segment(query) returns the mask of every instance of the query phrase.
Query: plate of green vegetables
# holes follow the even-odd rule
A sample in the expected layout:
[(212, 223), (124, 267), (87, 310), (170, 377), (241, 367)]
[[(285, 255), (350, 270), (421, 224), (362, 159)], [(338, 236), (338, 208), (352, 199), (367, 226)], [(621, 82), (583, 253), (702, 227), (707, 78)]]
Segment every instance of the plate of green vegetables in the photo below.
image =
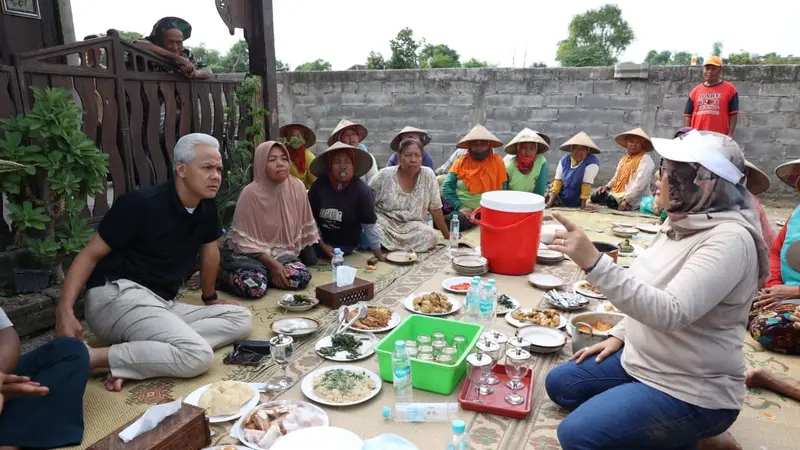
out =
[(378, 341), (376, 338), (360, 333), (356, 334), (346, 333), (341, 333), (334, 335), (324, 337), (318, 341), (315, 346), (316, 352), (324, 358), (333, 361), (344, 362), (360, 360), (368, 357), (374, 354), (374, 348)]

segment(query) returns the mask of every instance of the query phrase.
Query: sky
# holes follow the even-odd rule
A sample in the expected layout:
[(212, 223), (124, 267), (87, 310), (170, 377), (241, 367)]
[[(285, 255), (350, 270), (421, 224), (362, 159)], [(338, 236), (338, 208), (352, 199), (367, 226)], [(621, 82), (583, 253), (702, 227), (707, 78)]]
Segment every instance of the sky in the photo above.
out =
[[(800, 3), (777, 0), (761, 0), (757, 3), (684, 0), (657, 2), (642, 0), (595, 1), (577, 0), (547, 2), (527, 0), (404, 0), (393, 2), (382, 0), (350, 0), (346, 2), (326, 0), (274, 0), (275, 45), (277, 57), (292, 67), (320, 58), (331, 62), (333, 70), (344, 70), (355, 64), (364, 64), (371, 50), (390, 56), (389, 43), (403, 27), (411, 27), (417, 40), (424, 38), (430, 44), (445, 44), (457, 50), (463, 62), (473, 57), (503, 67), (523, 67), (539, 61), (554, 67), (557, 43), (567, 37), (569, 22), (573, 16), (608, 3), (617, 3), (637, 38), (620, 57), (620, 61), (642, 62), (649, 50), (688, 51), (704, 57), (709, 56), (714, 41), (723, 41), (723, 55), (744, 50), (757, 53), (800, 54), (800, 42), (794, 34), (800, 15)], [(186, 45), (195, 46), (201, 43), (224, 52), (243, 35), (240, 29), (232, 37), (216, 12), (215, 0), (71, 0), (77, 39), (113, 28), (147, 34), (158, 19), (165, 16), (181, 16), (193, 25), (193, 35)]]

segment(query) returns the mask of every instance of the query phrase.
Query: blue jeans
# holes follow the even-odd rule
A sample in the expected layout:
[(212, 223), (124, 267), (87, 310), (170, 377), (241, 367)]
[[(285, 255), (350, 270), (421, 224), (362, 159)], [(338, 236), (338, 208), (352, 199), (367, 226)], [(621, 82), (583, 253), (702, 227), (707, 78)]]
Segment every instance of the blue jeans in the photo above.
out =
[(721, 410), (707, 409), (689, 404), (642, 383), (627, 374), (621, 364), (622, 349), (597, 364), (593, 355), (577, 366), (573, 360), (554, 368), (546, 377), (546, 390), (551, 400), (562, 407), (573, 410), (558, 426), (558, 437), (563, 450), (640, 449), (696, 449), (702, 439), (718, 435), (726, 431), (738, 416), (740, 410)]

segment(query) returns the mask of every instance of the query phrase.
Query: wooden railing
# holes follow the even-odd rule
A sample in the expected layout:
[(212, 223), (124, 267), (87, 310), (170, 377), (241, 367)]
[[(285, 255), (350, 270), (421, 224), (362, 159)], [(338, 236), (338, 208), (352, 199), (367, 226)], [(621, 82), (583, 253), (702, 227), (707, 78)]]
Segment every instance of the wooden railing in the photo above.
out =
[[(170, 178), (172, 173), (172, 150), (180, 136), (193, 132), (202, 132), (218, 137), (225, 152), (227, 140), (244, 139), (246, 126), (242, 121), (246, 115), (241, 107), (230, 115), (229, 106), (233, 105), (235, 88), (243, 81), (244, 75), (225, 75), (206, 80), (189, 79), (179, 73), (169, 61), (120, 39), (114, 30), (105, 37), (14, 55), (13, 66), (0, 66), (0, 119), (31, 110), (33, 99), (31, 87), (58, 87), (71, 91), (75, 102), (83, 109), (83, 130), (109, 158), (109, 189), (97, 197), (87, 214), (95, 222), (104, 215), (115, 198), (129, 191), (158, 184)], [(1, 226), (0, 233), (7, 232), (6, 227)]]

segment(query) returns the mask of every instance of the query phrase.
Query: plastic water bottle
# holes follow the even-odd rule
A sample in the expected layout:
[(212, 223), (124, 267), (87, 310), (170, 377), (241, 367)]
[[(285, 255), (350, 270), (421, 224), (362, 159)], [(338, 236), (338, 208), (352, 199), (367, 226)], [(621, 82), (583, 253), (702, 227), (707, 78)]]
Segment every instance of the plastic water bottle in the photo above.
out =
[(450, 402), (446, 403), (399, 403), (395, 405), (393, 414), (390, 406), (383, 407), (382, 412), (384, 419), (389, 419), (398, 422), (443, 422), (454, 421), (458, 419), (459, 409), (459, 404), (455, 402)]
[(480, 278), (476, 277), (471, 281), (469, 290), (467, 292), (465, 301), (466, 307), (465, 313), (471, 322), (476, 323), (480, 321), (480, 303), (481, 299)]
[(338, 248), (335, 248), (333, 257), (331, 261), (332, 273), (332, 282), (335, 283), (337, 282), (337, 267), (344, 265), (344, 260), (342, 251)]
[(452, 422), (451, 429), (453, 434), (451, 439), (446, 448), (446, 450), (465, 450), (469, 447), (467, 447), (466, 425), (463, 420), (453, 420)]
[(487, 281), (484, 285), (480, 296), (479, 305), (481, 322), (488, 324), (486, 326), (492, 322), (494, 311), (495, 300), (492, 291), (492, 283)]
[(456, 253), (454, 253), (458, 248), (460, 233), (460, 224), (457, 213), (453, 213), (451, 220), (450, 227), (449, 252), (451, 257)]
[(395, 349), (392, 355), (392, 361), (393, 383), (396, 403), (413, 403), (411, 364), (410, 358), (406, 349), (405, 341), (399, 339), (395, 344)]

